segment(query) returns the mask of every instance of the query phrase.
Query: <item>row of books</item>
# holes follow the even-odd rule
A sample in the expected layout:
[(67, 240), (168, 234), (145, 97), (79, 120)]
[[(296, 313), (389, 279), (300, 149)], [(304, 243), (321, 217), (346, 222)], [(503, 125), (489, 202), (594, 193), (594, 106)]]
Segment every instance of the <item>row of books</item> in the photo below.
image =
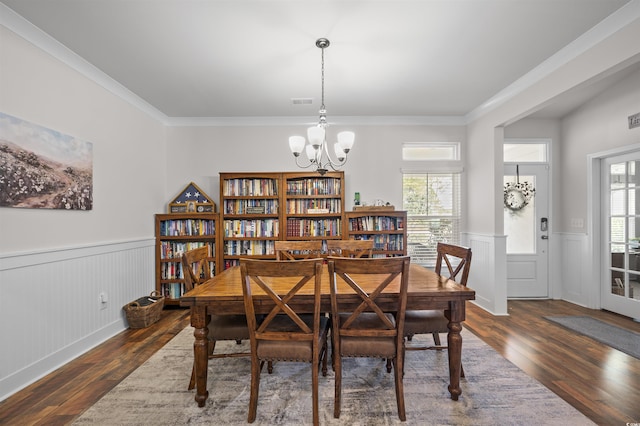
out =
[(224, 196), (278, 196), (278, 179), (256, 178), (239, 178), (237, 179), (229, 179), (223, 181), (223, 192)]
[(372, 231), (395, 230), (400, 230), (404, 229), (404, 220), (400, 217), (376, 216), (363, 216), (365, 217), (349, 218), (349, 231)]
[[(341, 199), (337, 198), (324, 198), (320, 199), (291, 199), (287, 200), (287, 214), (306, 214), (321, 213), (325, 214), (328, 213), (332, 214), (337, 213), (341, 213), (342, 205)], [(312, 210), (320, 210), (315, 212)]]
[(230, 240), (224, 242), (224, 255), (228, 255), (232, 256), (239, 255), (271, 255), (275, 254), (275, 245), (273, 240)]
[(340, 218), (312, 219), (307, 218), (303, 219), (291, 218), (287, 220), (287, 237), (310, 237), (333, 236), (340, 236), (342, 232), (342, 221)]
[(183, 283), (163, 283), (161, 287), (161, 291), (163, 296), (167, 298), (176, 299), (180, 298), (185, 292), (185, 287)]
[(251, 219), (249, 220), (225, 220), (223, 225), (225, 237), (279, 237), (279, 219)]
[(160, 241), (161, 258), (165, 259), (172, 258), (177, 258), (181, 257), (184, 252), (198, 248), (207, 245), (209, 246), (209, 250), (210, 256), (215, 257), (215, 243), (211, 242), (190, 242), (168, 241)]
[(374, 243), (374, 251), (404, 251), (404, 235), (400, 234), (383, 234), (381, 235), (364, 236), (356, 239), (368, 240), (373, 239)]
[(279, 205), (277, 199), (224, 199), (223, 213), (227, 214), (278, 214)]
[[(184, 279), (184, 273), (183, 268), (181, 262), (162, 262), (160, 267), (161, 271), (161, 279), (166, 280), (180, 279)], [(209, 267), (210, 275), (214, 277), (216, 269), (214, 261), (208, 261)]]
[(341, 179), (335, 178), (307, 178), (305, 179), (287, 180), (287, 195), (334, 195), (341, 196), (342, 184)]
[(197, 219), (183, 219), (175, 220), (164, 220), (160, 222), (160, 236), (192, 236), (215, 235), (215, 220)]

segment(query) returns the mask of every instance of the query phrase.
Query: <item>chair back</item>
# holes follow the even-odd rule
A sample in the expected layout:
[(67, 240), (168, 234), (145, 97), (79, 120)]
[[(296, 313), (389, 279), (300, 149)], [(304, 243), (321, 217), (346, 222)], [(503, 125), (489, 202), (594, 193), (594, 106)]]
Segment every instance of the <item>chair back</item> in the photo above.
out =
[(367, 257), (372, 257), (372, 255), (374, 244), (374, 240), (354, 240), (350, 239), (348, 240), (327, 240), (327, 249), (329, 256), (358, 258)]
[[(410, 256), (390, 258), (359, 259), (328, 257), (328, 263), (330, 282), (332, 316), (334, 337), (346, 336), (359, 337), (396, 337), (396, 347), (402, 347), (404, 319), (406, 309)], [(377, 300), (388, 287), (393, 285), (398, 286), (398, 293), (397, 304), (393, 309), (386, 312), (379, 306)], [(338, 292), (350, 292), (359, 296), (359, 304), (354, 310), (352, 302), (349, 307), (341, 306), (342, 297), (338, 299)], [(353, 329), (352, 325), (358, 323), (360, 315), (370, 312), (375, 313), (378, 321), (371, 321), (370, 317), (365, 323), (376, 325), (370, 328), (363, 327), (361, 322)], [(390, 312), (396, 313), (394, 322), (392, 315), (386, 315)]]
[(187, 251), (183, 254), (181, 259), (183, 272), (187, 291), (190, 290), (211, 278), (211, 273), (208, 260), (209, 256), (209, 246), (204, 246), (191, 250)]
[(472, 252), (470, 248), (449, 244), (439, 242), (437, 245), (437, 257), (435, 271), (438, 275), (442, 275), (441, 271), (444, 263), (449, 271), (449, 279), (453, 280), (466, 287), (470, 269), (472, 254)]
[[(317, 341), (320, 327), (321, 273), (322, 259), (313, 259), (294, 261), (283, 261), (240, 259), (240, 263), (245, 310), (253, 350), (256, 346), (256, 341), (263, 340), (310, 340)], [(309, 327), (296, 311), (294, 303), (298, 297), (314, 298), (313, 327)], [(256, 318), (256, 306), (274, 304), (273, 308), (258, 322)], [(297, 327), (283, 331), (277, 324), (282, 322), (285, 314)]]
[(306, 241), (288, 241), (276, 240), (274, 246), (277, 260), (295, 260), (317, 258), (321, 255), (322, 249), (322, 240)]

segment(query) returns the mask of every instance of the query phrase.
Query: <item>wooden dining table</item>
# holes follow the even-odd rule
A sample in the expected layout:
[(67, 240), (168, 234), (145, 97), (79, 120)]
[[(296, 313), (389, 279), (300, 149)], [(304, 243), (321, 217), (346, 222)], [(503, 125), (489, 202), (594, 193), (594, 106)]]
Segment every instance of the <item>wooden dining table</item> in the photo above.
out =
[[(239, 266), (234, 266), (213, 277), (203, 284), (184, 294), (180, 299), (180, 305), (191, 309), (191, 324), (194, 328), (194, 349), (196, 380), (196, 392), (195, 399), (199, 407), (204, 406), (209, 395), (207, 388), (208, 362), (208, 326), (210, 315), (245, 314)], [(453, 400), (457, 400), (461, 393), (460, 384), (462, 339), (460, 334), (465, 316), (465, 305), (466, 301), (475, 299), (475, 291), (437, 274), (431, 270), (416, 264), (410, 264), (407, 310), (443, 309), (449, 321), (447, 338), (450, 382), (448, 389)], [(390, 285), (387, 290), (376, 299), (384, 310), (387, 306), (390, 312), (397, 308), (398, 285)], [(323, 312), (331, 311), (328, 269), (326, 263), (323, 267), (321, 304)], [(300, 312), (313, 312), (313, 294), (301, 294), (301, 298), (297, 300), (295, 309)], [(362, 301), (352, 291), (341, 294), (341, 283), (337, 281), (338, 295), (348, 306), (352, 301), (354, 308)], [(256, 307), (256, 313), (267, 313), (274, 305), (266, 294)], [(261, 290), (256, 285), (252, 290), (254, 297), (260, 297)], [(369, 291), (364, 283), (365, 291)]]

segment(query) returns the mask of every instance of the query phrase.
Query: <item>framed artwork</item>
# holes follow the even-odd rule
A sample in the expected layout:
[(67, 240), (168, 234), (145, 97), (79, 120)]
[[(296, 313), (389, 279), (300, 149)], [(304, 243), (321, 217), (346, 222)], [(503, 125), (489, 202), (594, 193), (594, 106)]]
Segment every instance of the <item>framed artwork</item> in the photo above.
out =
[(57, 209), (70, 210), (92, 210), (93, 198), (93, 144), (29, 122), (13, 116), (0, 112), (0, 207)]

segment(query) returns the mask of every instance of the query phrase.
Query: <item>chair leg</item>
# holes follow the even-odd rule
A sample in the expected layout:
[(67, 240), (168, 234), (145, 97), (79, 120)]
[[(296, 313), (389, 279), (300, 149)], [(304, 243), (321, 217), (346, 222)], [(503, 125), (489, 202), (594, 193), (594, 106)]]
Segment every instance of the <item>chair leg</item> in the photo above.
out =
[(267, 364), (267, 370), (268, 374), (272, 374), (273, 372), (273, 361), (269, 360)]
[(463, 379), (465, 377), (465, 375), (462, 363), (461, 364), (460, 366), (461, 370), (461, 374), (460, 374)]
[(195, 361), (192, 368), (192, 371), (190, 381), (188, 386), (188, 390), (191, 390), (195, 388), (195, 381), (196, 383), (195, 374)]
[(312, 398), (313, 420), (313, 426), (319, 426), (319, 381), (318, 366), (319, 360), (315, 359), (317, 360), (313, 360), (311, 368), (312, 372)]
[(403, 380), (403, 369), (404, 371), (402, 355), (396, 357), (393, 361), (394, 366), (395, 384), (398, 414), (401, 421), (406, 421), (406, 414), (404, 397)]
[(391, 373), (392, 369), (392, 363), (391, 359), (387, 358), (386, 361), (386, 365), (387, 373)]
[(328, 350), (327, 341), (325, 340), (321, 354), (322, 369), (322, 373), (323, 377), (327, 377), (327, 369), (328, 371), (327, 362)]
[(341, 383), (342, 379), (341, 358), (339, 354), (334, 356), (335, 381), (334, 407), (334, 418), (339, 418), (341, 410)]
[(434, 332), (433, 334), (432, 332), (433, 339), (436, 346), (441, 346), (441, 342), (440, 338), (439, 333)]
[(260, 381), (260, 373), (262, 364), (256, 357), (252, 355), (251, 370), (251, 380), (250, 399), (247, 422), (252, 424), (255, 420), (257, 411), (258, 394)]

